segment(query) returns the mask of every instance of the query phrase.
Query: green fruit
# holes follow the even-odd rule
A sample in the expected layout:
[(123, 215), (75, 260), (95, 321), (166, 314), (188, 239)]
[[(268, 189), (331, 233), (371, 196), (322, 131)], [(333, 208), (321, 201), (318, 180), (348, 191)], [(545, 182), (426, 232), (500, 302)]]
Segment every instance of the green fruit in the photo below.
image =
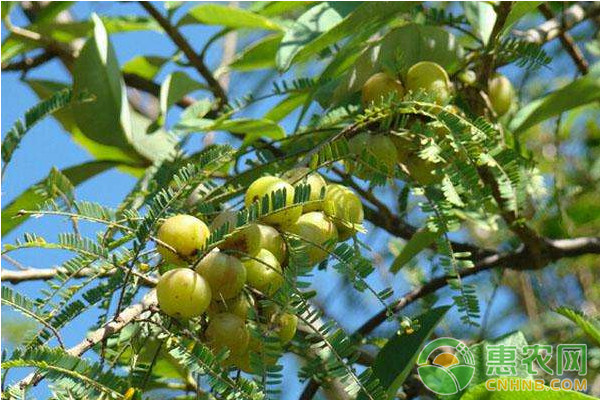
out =
[(286, 344), (290, 342), (295, 335), (297, 329), (298, 321), (298, 316), (288, 313), (283, 313), (276, 316), (274, 320), (276, 326), (276, 330), (279, 338), (282, 344)]
[(233, 298), (223, 301), (212, 301), (208, 309), (209, 316), (225, 312), (233, 314), (245, 320), (248, 317), (250, 309), (254, 307), (254, 301), (252, 297), (247, 295), (241, 292), (239, 295)]
[(231, 356), (239, 356), (243, 354), (247, 351), (250, 336), (244, 320), (236, 315), (229, 313), (220, 313), (211, 317), (205, 333), (208, 344), (215, 352), (219, 351), (224, 348), (229, 349)]
[(277, 259), (272, 253), (265, 249), (261, 249), (254, 257), (248, 259), (243, 262), (247, 272), (247, 283), (252, 287), (268, 295), (272, 295), (283, 285), (284, 281), (280, 264)]
[(515, 96), (515, 92), (511, 82), (504, 75), (497, 75), (489, 81), (488, 88), (490, 102), (495, 112), (498, 116), (504, 115), (510, 108), (514, 101)]
[(362, 90), (362, 102), (365, 107), (373, 103), (378, 103), (386, 99), (394, 93), (395, 93), (396, 99), (401, 99), (404, 95), (404, 88), (401, 82), (386, 73), (381, 72), (373, 75), (364, 83)]
[[(287, 255), (285, 242), (277, 229), (267, 225), (252, 223), (240, 229), (228, 238), (218, 247), (222, 249), (233, 249), (254, 257), (262, 248), (269, 250), (277, 259), (282, 264), (285, 262)], [(226, 211), (218, 215), (210, 226), (216, 229), (222, 226), (229, 221), (229, 234), (233, 230), (236, 224), (237, 217), (235, 212)]]
[(210, 286), (213, 296), (217, 300), (226, 300), (237, 296), (241, 291), (246, 281), (246, 271), (241, 261), (235, 257), (219, 252), (213, 251), (207, 255), (200, 261), (196, 267), (196, 272), (206, 279)]
[(394, 148), (394, 143), (390, 136), (384, 135), (373, 135), (366, 133), (362, 133), (351, 138), (348, 142), (350, 153), (354, 154), (359, 158), (363, 156), (371, 157), (370, 163), (375, 162), (373, 166), (365, 162), (360, 170), (355, 169), (353, 163), (349, 161), (345, 163), (348, 173), (353, 174), (361, 179), (368, 179), (369, 172), (392, 175), (398, 160), (397, 155), (394, 151), (390, 151)]
[(465, 71), (461, 71), (458, 75), (459, 80), (468, 86), (472, 86), (477, 81), (477, 77), (476, 73), (472, 70), (463, 70)]
[(324, 249), (332, 249), (338, 238), (337, 228), (331, 219), (321, 212), (309, 212), (301, 216), (296, 223), (287, 228), (288, 231), (304, 239), (303, 244), (306, 247), (311, 265), (319, 263), (328, 257), (328, 253)]
[(364, 210), (360, 198), (351, 190), (342, 185), (334, 184), (328, 185), (324, 201), (324, 210), (325, 214), (333, 219), (338, 231), (338, 237), (340, 241), (344, 241), (354, 234), (356, 230), (354, 225), (361, 224), (364, 218)]
[(158, 281), (156, 288), (158, 303), (160, 308), (164, 313), (173, 317), (182, 318), (191, 318), (201, 315), (208, 307), (212, 298), (210, 286), (207, 281), (201, 276), (192, 270), (187, 268), (178, 268), (166, 272)]
[(441, 163), (438, 164), (422, 159), (415, 154), (408, 159), (406, 166), (412, 178), (422, 185), (427, 185), (440, 182), (442, 180), (443, 176), (438, 169), (442, 167)]
[(447, 73), (443, 67), (436, 63), (427, 61), (423, 61), (413, 65), (408, 71), (406, 78), (406, 85), (408, 89), (416, 93), (421, 89), (434, 97), (436, 103), (441, 104), (445, 104), (449, 99), (451, 92), (451, 84)]
[[(247, 208), (255, 202), (260, 202), (259, 210), (262, 214), (262, 205), (266, 195), (268, 198), (268, 214), (260, 217), (261, 221), (270, 224), (283, 226), (288, 225), (296, 221), (302, 213), (302, 206), (298, 205), (294, 206), (294, 188), (290, 184), (279, 178), (271, 176), (266, 176), (258, 179), (251, 184), (248, 189), (245, 196), (245, 204)], [(284, 191), (285, 189), (285, 208), (279, 211), (273, 212), (273, 197), (274, 193)]]
[(165, 247), (159, 244), (158, 249), (165, 262), (180, 265), (186, 265), (187, 263), (185, 259), (196, 254), (197, 250), (202, 248), (210, 234), (208, 227), (198, 218), (188, 215), (176, 215), (165, 220), (159, 229), (157, 235), (158, 239), (174, 249), (176, 253)]
[(327, 184), (324, 178), (319, 174), (315, 172), (311, 173), (309, 168), (295, 168), (282, 175), (282, 179), (295, 186), (302, 185), (308, 185), (310, 189), (309, 199), (310, 203), (303, 204), (303, 212), (318, 211), (322, 209), (322, 194)]
[(391, 135), (391, 140), (396, 150), (396, 156), (399, 163), (404, 164), (407, 162), (410, 157), (414, 152), (415, 147), (411, 140), (408, 137), (404, 136)]

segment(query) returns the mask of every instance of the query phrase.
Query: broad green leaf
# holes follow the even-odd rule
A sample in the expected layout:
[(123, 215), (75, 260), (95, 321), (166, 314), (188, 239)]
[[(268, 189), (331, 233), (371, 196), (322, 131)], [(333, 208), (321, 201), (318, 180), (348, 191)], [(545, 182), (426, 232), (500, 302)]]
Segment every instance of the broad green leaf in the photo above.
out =
[(260, 138), (268, 138), (276, 140), (284, 138), (286, 135), (282, 127), (273, 121), (265, 119), (257, 119), (239, 118), (241, 119), (229, 120), (225, 120), (217, 123), (211, 128), (208, 130), (222, 130), (244, 135), (243, 146), (247, 146)]
[[(139, 155), (124, 151), (118, 147), (105, 145), (94, 141), (85, 136), (79, 129), (75, 121), (72, 108), (59, 110), (52, 115), (61, 125), (65, 131), (71, 135), (74, 141), (89, 152), (95, 159), (108, 159), (121, 162), (125, 165), (119, 168), (135, 174), (139, 174), (139, 168), (131, 167), (134, 165), (144, 166), (145, 160)], [(25, 81), (40, 99), (45, 99), (51, 96), (55, 93), (68, 87), (68, 85), (52, 81), (36, 80)]]
[(276, 58), (276, 64), (280, 70), (287, 70), (292, 64), (294, 59), (302, 48), (320, 35), (341, 22), (343, 18), (329, 3), (324, 2), (312, 7), (298, 18), (286, 31), (280, 45)]
[(168, 58), (157, 56), (136, 56), (124, 64), (122, 68), (122, 73), (134, 74), (148, 80), (153, 80), (165, 63), (169, 62)]
[(286, 70), (294, 63), (308, 61), (318, 53), (348, 36), (357, 34), (370, 36), (386, 23), (395, 18), (400, 13), (410, 11), (417, 3), (415, 2), (366, 2), (362, 3), (345, 3), (343, 8), (339, 7), (340, 3), (326, 3), (312, 8), (300, 17), (296, 23), (286, 32), (278, 56), (277, 66), (282, 70)]
[(131, 114), (132, 130), (132, 144), (135, 150), (146, 159), (154, 162), (158, 162), (166, 158), (173, 156), (176, 144), (176, 138), (171, 134), (167, 132), (162, 128), (156, 128), (152, 121), (148, 118), (133, 110)]
[[(415, 332), (411, 334), (407, 334), (397, 335), (389, 339), (388, 341), (379, 352), (373, 364), (373, 372), (380, 382), (390, 395), (393, 396), (414, 367), (418, 355), (435, 328), (450, 308), (450, 306), (445, 306), (434, 308), (416, 318), (420, 324), (420, 328)], [(358, 399), (363, 399), (366, 397), (361, 394)]]
[(507, 33), (512, 27), (516, 23), (523, 17), (527, 14), (534, 10), (543, 2), (539, 1), (519, 1), (513, 3), (511, 10), (508, 15), (505, 22), (501, 32), (502, 35)]
[(75, 120), (82, 133), (90, 139), (103, 144), (122, 148), (125, 151), (133, 151), (130, 142), (132, 135), (131, 116), (125, 88), (121, 75), (115, 52), (110, 42), (106, 31), (101, 21), (96, 15), (92, 16), (95, 24), (94, 36), (87, 41), (75, 63), (73, 74), (73, 87), (75, 95), (86, 91), (95, 96), (95, 101), (74, 107)]
[(264, 115), (264, 119), (279, 122), (296, 109), (306, 102), (309, 97), (309, 93), (292, 93), (272, 108)]
[(578, 79), (536, 101), (532, 102), (520, 110), (510, 123), (511, 129), (516, 133), (520, 133), (548, 119), (575, 108), (600, 100), (600, 63), (590, 70), (589, 74)]
[(496, 14), (492, 5), (486, 2), (476, 1), (471, 2), (465, 2), (461, 3), (464, 9), (465, 15), (477, 36), (482, 39), (483, 43), (487, 45), (496, 19)]
[(192, 119), (198, 119), (202, 118), (207, 114), (208, 114), (211, 109), (213, 104), (210, 100), (205, 98), (205, 99), (198, 100), (188, 107), (183, 110), (181, 114), (181, 120)]
[[(3, 236), (14, 229), (21, 224), (28, 218), (27, 216), (15, 217), (20, 210), (33, 210), (45, 199), (36, 192), (35, 187), (43, 184), (43, 180), (26, 190), (9, 204), (2, 209), (1, 220), (1, 234)], [(108, 161), (94, 161), (88, 162), (62, 170), (61, 173), (69, 179), (74, 186), (76, 186), (85, 181), (109, 169), (119, 165), (121, 163), (112, 160)]]
[(251, 10), (259, 14), (266, 16), (278, 16), (287, 14), (315, 3), (315, 1), (272, 1), (268, 2), (253, 2), (250, 7)]
[(275, 61), (279, 45), (282, 39), (282, 35), (278, 34), (274, 34), (265, 37), (255, 42), (240, 52), (229, 66), (232, 69), (243, 71), (249, 71), (259, 69), (263, 69), (274, 68), (276, 65)]
[(441, 231), (435, 232), (431, 232), (427, 227), (419, 230), (415, 233), (401, 250), (399, 254), (393, 262), (390, 268), (390, 272), (396, 273), (405, 265), (423, 250), (432, 244), (441, 233)]
[(203, 4), (190, 9), (186, 15), (179, 21), (178, 26), (193, 24), (218, 25), (234, 29), (249, 28), (271, 30), (281, 30), (280, 25), (266, 17), (241, 8), (237, 8), (216, 4)]
[(205, 85), (189, 77), (187, 73), (180, 71), (176, 71), (166, 77), (161, 86), (160, 95), (160, 111), (162, 118), (166, 118), (167, 113), (171, 106), (175, 104), (183, 97), (188, 94), (197, 90), (208, 89)]
[[(569, 390), (552, 390), (548, 387), (544, 386), (541, 390), (526, 390), (530, 386), (525, 386), (525, 390), (516, 391), (510, 390), (503, 390), (489, 391), (485, 382), (469, 389), (461, 398), (461, 400), (591, 400), (596, 398), (582, 393)], [(496, 378), (488, 384), (497, 389), (499, 380), (507, 380), (524, 381), (524, 379), (518, 378)], [(505, 387), (510, 388), (510, 382), (504, 382)], [(518, 385), (523, 388), (523, 384), (515, 382), (514, 384)]]
[(596, 345), (600, 346), (600, 320), (591, 317), (586, 315), (579, 311), (563, 306), (556, 309), (555, 311), (569, 319), (581, 328), (588, 337), (596, 343)]

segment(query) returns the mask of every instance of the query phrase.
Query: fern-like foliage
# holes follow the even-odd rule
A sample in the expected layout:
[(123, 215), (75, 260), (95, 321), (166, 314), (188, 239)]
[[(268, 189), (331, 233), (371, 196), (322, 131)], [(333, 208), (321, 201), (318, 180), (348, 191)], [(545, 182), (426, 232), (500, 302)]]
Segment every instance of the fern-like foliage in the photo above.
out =
[(93, 99), (88, 95), (83, 94), (73, 98), (71, 89), (65, 89), (55, 93), (49, 98), (40, 102), (25, 113), (24, 118), (16, 121), (12, 127), (7, 133), (2, 143), (1, 150), (1, 158), (5, 165), (3, 168), (10, 162), (14, 152), (27, 132), (37, 123), (44, 118), (65, 107), (71, 105), (75, 102), (89, 101)]

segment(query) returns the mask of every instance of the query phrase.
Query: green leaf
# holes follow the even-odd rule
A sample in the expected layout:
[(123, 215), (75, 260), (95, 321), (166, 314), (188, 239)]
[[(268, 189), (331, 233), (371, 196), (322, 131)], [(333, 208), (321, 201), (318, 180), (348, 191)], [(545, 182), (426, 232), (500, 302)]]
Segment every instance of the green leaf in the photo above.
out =
[(581, 328), (590, 339), (594, 341), (596, 345), (600, 346), (600, 321), (584, 314), (581, 312), (565, 306), (561, 306), (554, 311), (564, 316), (569, 319)]
[(3, 19), (7, 17), (16, 4), (16, 2), (14, 1), (6, 1), (1, 3), (1, 18)]
[(2, 160), (5, 163), (4, 168), (9, 163), (15, 150), (26, 133), (38, 122), (49, 115), (75, 102), (92, 100), (89, 96), (84, 94), (82, 98), (73, 99), (72, 92), (70, 89), (65, 89), (55, 93), (49, 98), (42, 101), (30, 109), (26, 112), (23, 120), (19, 119), (15, 123), (7, 133), (3, 141), (1, 150)]
[(264, 37), (245, 48), (242, 52), (238, 54), (234, 60), (229, 66), (232, 69), (243, 71), (248, 71), (262, 69), (274, 68), (276, 65), (275, 61), (279, 45), (283, 37), (281, 34), (275, 34)]
[(520, 110), (510, 123), (511, 129), (516, 133), (520, 133), (552, 117), (581, 106), (600, 100), (600, 63), (590, 70), (589, 74), (576, 80), (536, 101), (532, 102)]
[[(35, 189), (45, 184), (46, 178), (25, 191), (9, 204), (2, 209), (1, 220), (1, 234), (3, 236), (24, 222), (29, 216), (25, 216), (14, 218), (20, 210), (32, 210), (45, 200)], [(120, 162), (112, 161), (93, 161), (67, 168), (60, 172), (69, 179), (71, 183), (75, 186), (103, 172), (120, 164)]]
[[(56, 112), (52, 115), (61, 125), (65, 131), (69, 133), (74, 141), (89, 152), (95, 159), (108, 159), (121, 162), (124, 164), (119, 168), (135, 174), (140, 174), (140, 169), (134, 167), (135, 165), (144, 166), (145, 160), (138, 155), (123, 151), (120, 147), (104, 145), (94, 141), (85, 136), (79, 129), (75, 121), (72, 108), (66, 108)], [(25, 81), (40, 99), (48, 98), (58, 91), (68, 88), (68, 85), (52, 81), (38, 80), (29, 80)]]
[(153, 80), (165, 63), (169, 61), (168, 58), (157, 56), (136, 56), (124, 64), (122, 68), (123, 73), (134, 74), (148, 80)]
[(296, 109), (306, 102), (309, 97), (309, 93), (292, 93), (281, 101), (270, 110), (264, 115), (264, 119), (270, 120), (275, 122), (279, 122)]
[[(333, 26), (322, 29), (319, 26), (317, 30), (322, 33), (308, 44), (303, 44), (292, 54), (278, 61), (278, 65), (280, 69), (285, 70), (289, 68), (293, 63), (309, 61), (312, 57), (328, 47), (351, 35), (358, 34), (362, 35), (374, 33), (381, 27), (391, 20), (397, 17), (397, 14), (411, 10), (418, 3), (408, 1), (406, 2), (373, 2), (355, 3), (353, 7), (359, 4), (353, 11), (340, 21)], [(347, 4), (340, 12), (343, 17), (350, 9)], [(339, 3), (335, 3), (339, 11)], [(285, 37), (282, 44), (286, 43)], [(356, 28), (361, 26), (361, 30)]]
[(243, 146), (247, 146), (260, 138), (268, 138), (276, 140), (284, 138), (286, 134), (283, 128), (275, 122), (267, 119), (256, 119), (240, 118), (240, 119), (220, 121), (215, 124), (208, 130), (219, 130), (228, 131), (244, 135)]
[(302, 48), (328, 30), (341, 22), (343, 18), (329, 3), (323, 2), (311, 8), (299, 17), (286, 31), (276, 56), (276, 64), (280, 70), (287, 70), (292, 64), (295, 58)]
[[(469, 389), (461, 398), (461, 400), (591, 400), (595, 398), (582, 393), (569, 390), (551, 390), (547, 386), (542, 390), (521, 390), (519, 391), (507, 390), (489, 391), (485, 382)], [(498, 380), (515, 380), (522, 381), (525, 379), (515, 378), (496, 378), (491, 384), (494, 388), (498, 387)], [(510, 382), (506, 382), (506, 387), (511, 387)]]
[(162, 118), (166, 118), (167, 113), (171, 106), (177, 103), (184, 96), (194, 91), (199, 90), (206, 89), (206, 86), (189, 77), (187, 73), (181, 71), (177, 71), (169, 75), (168, 75), (161, 86), (160, 95), (160, 111)]
[(516, 23), (523, 17), (527, 14), (536, 9), (543, 2), (539, 1), (521, 1), (513, 3), (511, 10), (508, 15), (501, 32), (502, 35), (506, 34), (512, 27)]
[(75, 120), (81, 132), (91, 140), (107, 145), (118, 147), (127, 152), (133, 150), (130, 144), (132, 132), (130, 111), (125, 88), (117, 61), (115, 53), (102, 22), (97, 16), (92, 15), (95, 24), (94, 36), (87, 41), (75, 63), (73, 74), (73, 83), (74, 93), (78, 94), (86, 91), (94, 95), (96, 101), (74, 107)]
[(396, 273), (405, 265), (423, 250), (433, 243), (441, 233), (441, 231), (433, 232), (426, 228), (418, 230), (410, 239), (402, 249), (399, 254), (393, 262), (390, 268), (390, 272)]
[(478, 37), (482, 39), (483, 43), (487, 46), (496, 18), (496, 14), (492, 5), (485, 2), (466, 2), (462, 3), (466, 17)]
[(187, 14), (179, 21), (178, 26), (193, 24), (219, 25), (234, 29), (249, 28), (271, 30), (281, 30), (280, 25), (266, 17), (243, 9), (214, 4), (203, 4), (189, 10)]
[[(388, 341), (379, 352), (373, 364), (373, 372), (390, 396), (394, 396), (397, 391), (415, 365), (416, 358), (434, 329), (450, 308), (450, 306), (444, 306), (442, 307), (434, 308), (416, 318), (420, 324), (420, 328), (412, 334), (407, 334), (397, 335), (388, 340)], [(359, 398), (364, 399), (362, 393)]]

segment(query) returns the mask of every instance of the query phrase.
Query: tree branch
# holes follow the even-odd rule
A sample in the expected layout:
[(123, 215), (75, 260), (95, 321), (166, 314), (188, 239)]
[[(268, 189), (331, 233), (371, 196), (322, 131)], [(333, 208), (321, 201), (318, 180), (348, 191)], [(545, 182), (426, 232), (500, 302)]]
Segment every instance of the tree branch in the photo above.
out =
[[(76, 345), (68, 349), (66, 352), (75, 357), (79, 357), (97, 344), (122, 330), (126, 326), (137, 318), (144, 312), (157, 305), (156, 290), (151, 290), (145, 295), (139, 303), (131, 305), (125, 309), (114, 319), (107, 323), (97, 330), (88, 335), (85, 339)], [(44, 378), (44, 374), (40, 372), (32, 372), (17, 384), (22, 389), (32, 385), (36, 385)]]
[[(561, 29), (558, 34), (560, 40), (563, 46), (572, 59), (581, 74), (586, 75), (589, 70), (589, 65), (583, 54), (569, 33), (565, 29), (563, 21), (561, 19)], [(555, 18), (554, 14), (546, 2), (537, 7), (547, 20), (552, 20)]]
[(198, 72), (206, 81), (215, 96), (218, 100), (218, 109), (222, 108), (227, 102), (227, 97), (222, 87), (205, 64), (203, 58), (199, 56), (175, 26), (173, 26), (150, 2), (144, 1), (138, 2), (157, 22), (176, 45), (186, 56), (190, 62)]
[[(56, 277), (60, 273), (69, 273), (65, 268), (45, 268), (41, 269), (35, 268), (30, 268), (23, 270), (10, 270), (3, 268), (0, 271), (0, 278), (2, 282), (8, 282), (12, 284), (17, 284), (29, 281), (50, 280)], [(84, 278), (93, 276), (98, 274), (98, 271), (92, 268), (82, 268), (81, 270), (77, 271), (73, 277), (76, 278)], [(154, 287), (157, 283), (156, 279), (140, 274), (135, 274), (141, 279), (141, 283), (145, 286)], [(98, 277), (107, 277), (114, 274), (114, 270), (103, 273)]]

